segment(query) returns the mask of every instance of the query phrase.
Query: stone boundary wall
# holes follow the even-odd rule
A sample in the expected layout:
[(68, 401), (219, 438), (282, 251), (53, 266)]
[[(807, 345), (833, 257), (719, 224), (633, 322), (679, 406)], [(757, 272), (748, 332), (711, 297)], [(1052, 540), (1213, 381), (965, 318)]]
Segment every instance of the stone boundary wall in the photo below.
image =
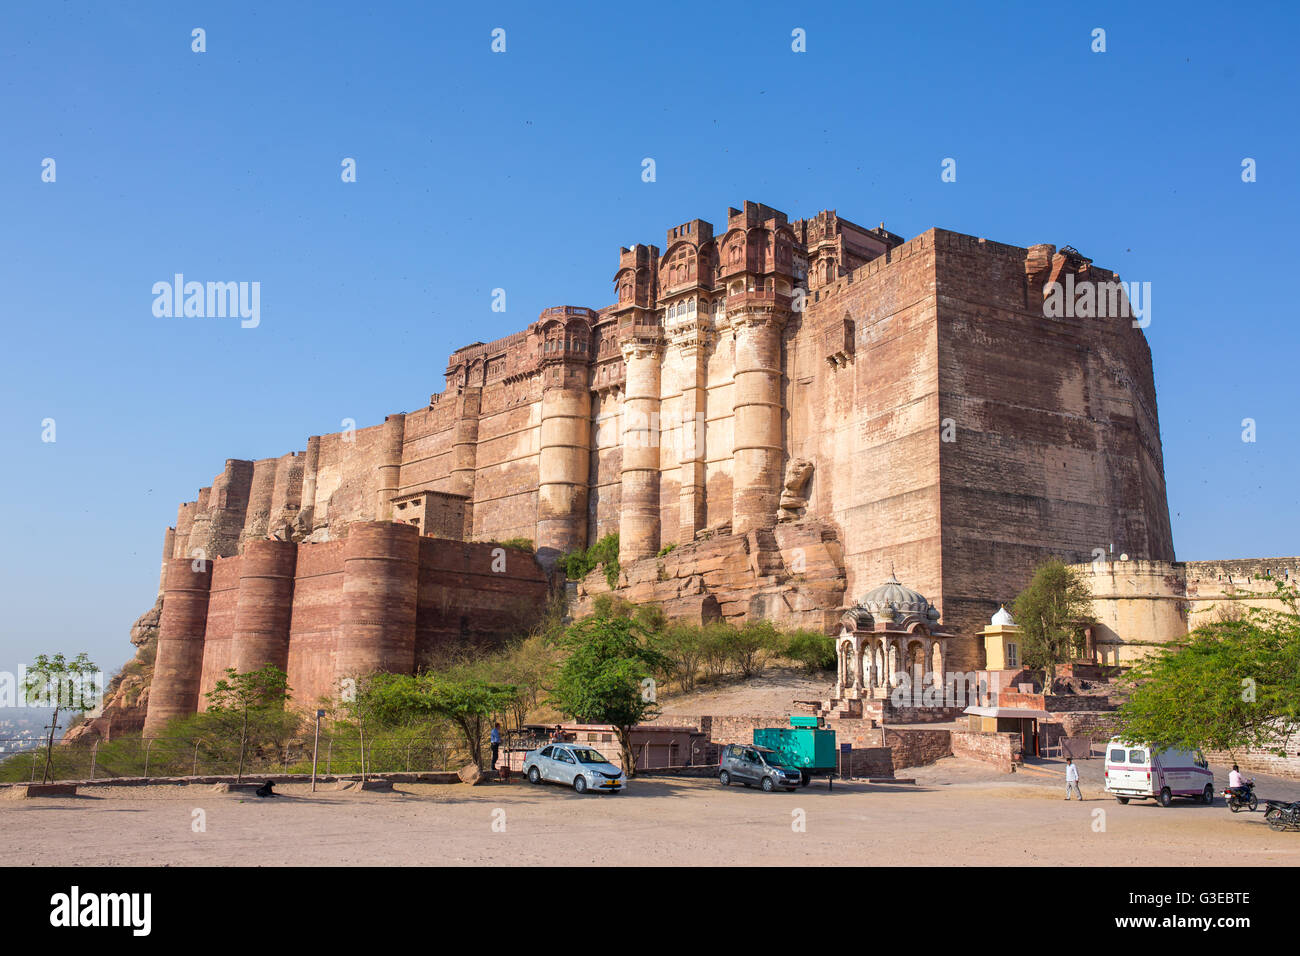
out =
[(1213, 765), (1222, 765), (1228, 769), (1235, 762), (1245, 771), (1271, 774), (1300, 780), (1300, 733), (1296, 733), (1287, 738), (1282, 746), (1287, 756), (1282, 756), (1262, 750), (1244, 750), (1234, 754), (1223, 751), (1205, 751), (1206, 758)]
[(951, 739), (951, 755), (958, 757), (963, 757), (994, 765), (1004, 772), (1013, 772), (1016, 765), (1023, 762), (1021, 740), (1018, 734), (1010, 733), (995, 733), (972, 731), (952, 731), (950, 735)]
[(952, 732), (948, 730), (904, 730), (885, 727), (883, 731), (884, 744), (892, 751), (894, 770), (929, 765), (945, 757), (953, 755), (952, 740)]

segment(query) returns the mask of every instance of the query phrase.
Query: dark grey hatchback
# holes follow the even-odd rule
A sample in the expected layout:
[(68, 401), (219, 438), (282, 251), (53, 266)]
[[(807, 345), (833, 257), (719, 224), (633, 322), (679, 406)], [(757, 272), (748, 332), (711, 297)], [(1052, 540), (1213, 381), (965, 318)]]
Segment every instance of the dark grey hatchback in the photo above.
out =
[(777, 761), (778, 756), (775, 751), (755, 745), (730, 744), (724, 747), (721, 754), (718, 777), (721, 784), (727, 786), (736, 781), (747, 787), (757, 784), (767, 793), (779, 788), (793, 791), (801, 784), (802, 774), (800, 769), (782, 766)]

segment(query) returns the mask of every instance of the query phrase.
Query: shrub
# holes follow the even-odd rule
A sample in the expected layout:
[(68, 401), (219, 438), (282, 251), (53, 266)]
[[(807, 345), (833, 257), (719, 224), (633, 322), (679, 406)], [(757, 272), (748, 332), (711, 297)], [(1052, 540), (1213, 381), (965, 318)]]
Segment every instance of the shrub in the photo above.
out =
[(534, 544), (531, 539), (520, 537), (516, 537), (493, 543), (504, 548), (525, 550), (530, 551), (534, 551)]
[(784, 635), (783, 656), (802, 665), (810, 673), (834, 669), (836, 662), (835, 639), (823, 633), (811, 630), (795, 630)]
[(619, 537), (617, 533), (611, 533), (604, 536), (589, 548), (573, 551), (561, 557), (558, 563), (570, 580), (581, 580), (599, 565), (603, 568), (607, 583), (611, 589), (616, 589), (621, 568), (618, 561), (619, 545)]

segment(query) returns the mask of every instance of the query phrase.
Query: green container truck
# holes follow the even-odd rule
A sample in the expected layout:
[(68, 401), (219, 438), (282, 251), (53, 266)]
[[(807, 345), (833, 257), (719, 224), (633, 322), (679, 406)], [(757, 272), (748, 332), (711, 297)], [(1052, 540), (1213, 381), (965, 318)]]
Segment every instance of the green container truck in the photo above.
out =
[(753, 744), (778, 753), (777, 762), (784, 766), (800, 769), (803, 773), (801, 784), (807, 786), (813, 776), (834, 776), (837, 768), (837, 756), (836, 735), (833, 730), (819, 729), (817, 717), (791, 715), (789, 728), (756, 728), (753, 732)]

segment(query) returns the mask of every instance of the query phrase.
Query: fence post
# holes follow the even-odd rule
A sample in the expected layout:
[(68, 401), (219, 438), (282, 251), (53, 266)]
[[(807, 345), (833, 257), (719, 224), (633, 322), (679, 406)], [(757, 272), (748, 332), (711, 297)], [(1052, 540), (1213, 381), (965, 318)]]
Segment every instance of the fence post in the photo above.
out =
[(36, 765), (37, 760), (38, 756), (38, 750), (34, 748), (32, 752), (33, 756), (32, 770), (31, 775), (30, 782), (34, 782)]
[(144, 765), (144, 777), (148, 779), (148, 771), (151, 747), (154, 738), (148, 738), (146, 742), (146, 751)]
[(95, 776), (98, 744), (99, 742), (97, 738), (96, 740), (92, 742), (91, 755), (91, 765), (89, 779), (93, 780)]
[(199, 744), (197, 740), (194, 747), (193, 766), (193, 775), (197, 777), (197, 758), (198, 756)]
[(333, 741), (331, 736), (328, 744), (327, 753), (327, 775), (332, 774), (332, 751)]
[(411, 744), (412, 743), (408, 742), (406, 750), (405, 770), (408, 772), (410, 771), (410, 756)]

